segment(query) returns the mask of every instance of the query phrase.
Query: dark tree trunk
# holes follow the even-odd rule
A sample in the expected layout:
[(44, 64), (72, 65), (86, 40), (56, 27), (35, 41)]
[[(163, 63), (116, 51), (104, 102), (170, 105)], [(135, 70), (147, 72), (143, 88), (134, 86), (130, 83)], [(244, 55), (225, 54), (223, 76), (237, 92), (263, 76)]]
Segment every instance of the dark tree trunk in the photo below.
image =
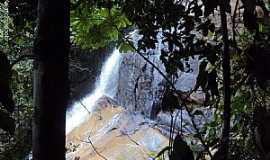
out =
[(34, 46), (34, 53), (36, 57), (34, 64), (34, 109), (33, 134), (33, 160), (65, 160), (65, 121), (66, 109), (69, 96), (68, 71), (68, 56), (70, 44), (69, 43), (69, 0), (38, 0), (38, 28)]
[(230, 96), (231, 92), (230, 87), (230, 63), (229, 46), (228, 35), (227, 22), (227, 18), (225, 10), (229, 0), (220, 0), (220, 11), (222, 27), (223, 39), (224, 46), (222, 58), (223, 75), (224, 99), (224, 110), (223, 114), (224, 120), (221, 142), (222, 140), (221, 146), (219, 150), (222, 156), (223, 157), (219, 159), (222, 159), (227, 160), (228, 158), (230, 131), (230, 120), (231, 104), (231, 100)]

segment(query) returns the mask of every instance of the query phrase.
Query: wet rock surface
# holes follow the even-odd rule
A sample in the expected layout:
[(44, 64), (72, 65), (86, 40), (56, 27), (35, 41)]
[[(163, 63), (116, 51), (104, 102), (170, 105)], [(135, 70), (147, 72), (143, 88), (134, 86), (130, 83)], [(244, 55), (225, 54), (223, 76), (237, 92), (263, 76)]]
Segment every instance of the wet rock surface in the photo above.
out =
[(112, 51), (112, 47), (109, 47), (91, 51), (85, 49), (85, 50), (76, 47), (72, 47), (71, 49), (70, 58), (69, 72), (69, 76), (71, 91), (71, 101), (75, 101), (82, 98), (83, 97), (88, 94), (89, 94), (90, 91), (94, 89), (95, 84), (96, 80), (96, 77), (100, 74), (102, 66), (107, 57), (109, 56)]
[[(150, 116), (151, 108), (153, 102), (156, 98), (160, 97), (159, 89), (163, 90), (162, 85), (162, 78), (153, 67), (148, 64), (137, 54), (131, 53), (127, 53), (129, 54), (124, 54), (120, 68), (119, 80), (118, 93), (117, 91), (116, 101), (122, 106), (123, 106), (129, 110), (141, 113), (148, 117)], [(160, 68), (163, 68), (163, 65), (159, 61), (159, 56), (152, 56), (148, 58)]]
[[(124, 54), (120, 68), (118, 90), (115, 98), (119, 105), (124, 107), (131, 111), (135, 112), (140, 113), (149, 118), (155, 118), (156, 115), (152, 114), (158, 114), (158, 108), (155, 112), (156, 107), (160, 104), (165, 87), (167, 82), (156, 69), (145, 61), (138, 54), (134, 53), (130, 53)], [(199, 63), (197, 59), (191, 59), (190, 64), (192, 71), (188, 73), (179, 72), (178, 77), (175, 81), (175, 85), (176, 89), (182, 92), (186, 92), (192, 89), (196, 83), (196, 79), (198, 72), (198, 65)], [(166, 74), (164, 66), (159, 59), (159, 55), (149, 55), (148, 59), (152, 62), (165, 74)], [(198, 93), (191, 94), (191, 98), (199, 101), (203, 101), (205, 95)]]
[[(67, 134), (67, 142), (69, 150), (67, 156), (67, 160), (72, 160), (79, 157), (80, 160), (103, 160), (102, 155), (109, 160), (119, 160), (123, 159), (128, 160), (144, 160), (153, 156), (167, 146), (171, 123), (171, 116), (169, 112), (160, 112), (157, 107), (159, 106), (165, 88), (166, 82), (154, 67), (145, 62), (137, 53), (126, 53), (121, 56), (121, 63), (116, 77), (110, 77), (118, 80), (117, 84), (109, 84), (112, 91), (115, 85), (117, 89), (115, 95), (111, 98), (104, 96), (97, 101), (95, 106), (84, 122)], [(175, 81), (175, 86), (179, 91), (184, 93), (192, 89), (196, 82), (196, 77), (198, 73), (198, 65), (199, 63), (197, 59), (189, 61), (193, 72), (187, 73), (179, 73), (179, 77)], [(195, 124), (199, 129), (204, 122), (211, 119), (211, 112), (208, 108), (200, 107), (205, 96), (201, 93), (195, 93), (190, 96), (191, 100), (195, 102), (194, 108), (197, 109), (199, 114), (195, 116)], [(186, 135), (195, 132), (190, 118), (185, 110), (182, 111), (183, 127), (183, 131)], [(159, 55), (149, 55), (148, 57), (161, 71), (165, 73), (165, 68), (159, 59)], [(175, 120), (175, 135), (181, 129), (180, 110), (175, 110), (173, 113)]]
[[(162, 76), (149, 64), (141, 58), (138, 54), (134, 53), (130, 53), (125, 55), (124, 53), (122, 63), (120, 67), (119, 82), (118, 91), (116, 99), (122, 107), (123, 105), (130, 110), (135, 110), (139, 111), (147, 116), (150, 116), (150, 109), (154, 101), (160, 100), (162, 92), (164, 91), (164, 87), (166, 82)], [(179, 78), (175, 82), (175, 87), (182, 91), (188, 91), (195, 85), (196, 81), (196, 77), (198, 73), (198, 60), (191, 60), (190, 65), (191, 63), (192, 72), (188, 73), (179, 73)], [(148, 57), (164, 74), (165, 70), (164, 66), (160, 60), (158, 55), (152, 55)]]
[(76, 128), (67, 135), (67, 144), (68, 152), (66, 156), (66, 160), (72, 160), (76, 159), (85, 160), (101, 160), (105, 158), (109, 160), (144, 160), (152, 157), (164, 147), (168, 145), (168, 139), (163, 135), (152, 124), (150, 120), (146, 119), (141, 114), (132, 114), (124, 108), (115, 105), (111, 103), (109, 98), (103, 97), (98, 102), (96, 106), (95, 111), (90, 114), (85, 122)]
[[(157, 116), (155, 120), (151, 120), (139, 113), (130, 112), (130, 111), (118, 105), (116, 101), (103, 95), (96, 103), (93, 109), (84, 122), (67, 134), (67, 149), (66, 160), (76, 160), (76, 158), (80, 160), (100, 160), (104, 159), (111, 160), (147, 160), (154, 157), (164, 148), (169, 145), (168, 138), (170, 133), (171, 117), (169, 113), (160, 112)], [(195, 132), (190, 119), (185, 111), (183, 109), (183, 134), (188, 135)], [(181, 122), (180, 118), (181, 110), (177, 110), (173, 113), (174, 117), (179, 117), (175, 122), (177, 123), (174, 134), (175, 136), (180, 130), (180, 126)], [(195, 122), (199, 129), (202, 125), (202, 122), (209, 120), (210, 115), (206, 117), (199, 116), (195, 117)], [(200, 109), (206, 114), (209, 113), (207, 108)]]

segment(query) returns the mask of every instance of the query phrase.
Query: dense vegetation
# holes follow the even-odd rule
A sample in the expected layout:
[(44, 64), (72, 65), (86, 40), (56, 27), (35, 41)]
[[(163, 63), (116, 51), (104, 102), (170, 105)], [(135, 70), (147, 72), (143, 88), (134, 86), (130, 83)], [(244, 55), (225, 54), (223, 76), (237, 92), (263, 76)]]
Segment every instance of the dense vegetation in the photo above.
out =
[[(173, 80), (179, 71), (186, 72), (191, 72), (189, 65), (189, 58), (199, 58), (200, 62), (199, 72), (196, 85), (188, 94), (200, 90), (205, 93), (204, 105), (215, 110), (214, 119), (199, 130), (195, 123), (192, 124), (196, 131), (194, 135), (177, 136), (174, 140), (171, 136), (171, 144), (157, 156), (169, 153), (171, 160), (186, 159), (210, 159), (220, 160), (227, 159), (269, 159), (270, 155), (270, 116), (269, 112), (270, 48), (270, 38), (269, 19), (270, 5), (268, 1), (254, 0), (173, 0), (100, 0), (93, 1), (80, 0), (70, 0), (70, 39), (72, 45), (91, 50), (103, 47), (113, 43), (123, 52), (131, 51), (142, 56), (147, 60), (148, 50), (155, 48), (160, 38), (165, 47), (161, 51), (160, 59), (166, 67), (166, 73), (161, 73), (167, 81), (169, 90), (176, 93)], [(3, 130), (0, 136), (0, 159), (23, 159), (31, 149), (31, 123), (34, 111), (32, 93), (33, 88), (32, 73), (33, 69), (32, 60), (36, 58), (33, 53), (33, 45), (35, 45), (34, 53), (39, 51), (33, 39), (37, 36), (37, 25), (36, 21), (37, 3), (28, 0), (18, 1), (1, 1), (0, 5), (0, 44), (1, 48), (0, 65), (0, 126)], [(171, 111), (180, 105), (189, 112), (191, 119), (203, 112), (192, 112), (184, 97), (176, 106), (169, 100), (162, 109)], [(128, 32), (136, 30), (141, 37), (136, 44), (129, 38)], [(6, 55), (11, 63), (5, 63)], [(175, 94), (167, 94), (171, 97)], [(59, 125), (66, 125), (60, 122)]]

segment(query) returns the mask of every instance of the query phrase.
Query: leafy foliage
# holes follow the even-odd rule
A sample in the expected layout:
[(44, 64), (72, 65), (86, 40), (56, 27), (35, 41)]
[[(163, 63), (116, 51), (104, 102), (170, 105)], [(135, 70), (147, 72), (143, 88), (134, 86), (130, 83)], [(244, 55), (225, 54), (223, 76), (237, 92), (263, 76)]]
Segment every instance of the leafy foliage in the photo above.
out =
[[(74, 1), (73, 5), (76, 6), (71, 12), (71, 20), (72, 38), (74, 43), (79, 45), (84, 48), (96, 49), (97, 48), (103, 47), (109, 44), (109, 43), (117, 41), (119, 37), (118, 29), (123, 29), (127, 28), (131, 24), (129, 20), (125, 17), (117, 7), (107, 8), (101, 8), (103, 7), (97, 8), (96, 6), (92, 6), (87, 2), (81, 3), (77, 5)], [(122, 49), (127, 48), (123, 44)]]
[[(35, 14), (31, 13), (29, 8), (34, 8), (36, 7), (31, 5), (34, 3), (28, 3), (24, 1), (19, 1), (21, 2), (10, 4), (15, 1), (9, 2), (0, 3), (1, 8), (0, 9), (1, 14), (0, 23), (1, 27), (0, 32), (0, 44), (1, 52), (5, 52), (3, 55), (7, 56), (9, 60), (8, 64), (1, 63), (1, 83), (6, 80), (5, 86), (9, 88), (9, 92), (4, 91), (1, 85), (1, 91), (5, 94), (9, 94), (9, 99), (13, 101), (13, 108), (15, 105), (15, 110), (12, 114), (0, 109), (1, 114), (0, 119), (1, 119), (0, 128), (2, 128), (0, 138), (1, 147), (0, 152), (0, 159), (23, 159), (29, 152), (31, 148), (31, 130), (32, 108), (32, 74), (31, 76), (32, 66), (30, 61), (16, 61), (23, 55), (31, 54), (31, 49), (33, 38), (34, 29), (33, 25), (35, 24), (34, 19)], [(4, 98), (1, 93), (1, 99)], [(15, 10), (11, 10), (12, 6)]]

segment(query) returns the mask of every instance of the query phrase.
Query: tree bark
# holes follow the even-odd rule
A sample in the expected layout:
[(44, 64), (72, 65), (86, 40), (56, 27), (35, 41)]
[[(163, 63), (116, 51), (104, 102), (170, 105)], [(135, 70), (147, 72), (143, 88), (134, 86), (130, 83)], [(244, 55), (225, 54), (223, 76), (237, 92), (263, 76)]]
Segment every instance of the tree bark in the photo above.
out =
[(33, 132), (33, 160), (65, 160), (65, 128), (66, 108), (68, 104), (69, 93), (68, 72), (68, 59), (70, 43), (69, 42), (69, 18), (70, 4), (69, 0), (38, 0), (38, 22), (37, 33), (34, 45), (34, 54), (36, 58), (34, 62), (34, 109)]
[(222, 156), (224, 160), (228, 159), (229, 148), (230, 128), (230, 124), (231, 100), (230, 96), (231, 92), (230, 87), (230, 63), (229, 46), (228, 35), (227, 22), (227, 18), (225, 10), (226, 4), (226, 0), (220, 0), (220, 11), (222, 28), (223, 40), (223, 46), (224, 44), (222, 59), (223, 75), (224, 95), (224, 108), (223, 115), (224, 121), (223, 126), (222, 137), (221, 142), (222, 140), (220, 151), (221, 151), (223, 156)]

